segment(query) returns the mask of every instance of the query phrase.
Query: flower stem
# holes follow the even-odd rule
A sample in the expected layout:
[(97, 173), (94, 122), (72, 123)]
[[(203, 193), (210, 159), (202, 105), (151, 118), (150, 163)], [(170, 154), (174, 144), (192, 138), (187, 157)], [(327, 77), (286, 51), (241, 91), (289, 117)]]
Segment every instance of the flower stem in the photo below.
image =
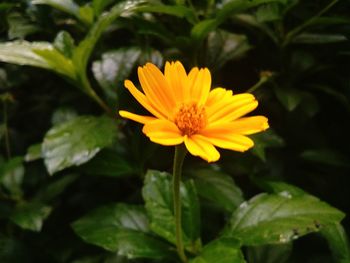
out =
[(175, 147), (175, 151), (173, 169), (173, 201), (174, 209), (175, 223), (176, 241), (177, 251), (180, 258), (183, 263), (188, 262), (187, 258), (184, 252), (184, 247), (182, 239), (182, 235), (181, 214), (181, 205), (180, 188), (182, 169), (183, 162), (187, 152), (185, 145), (179, 145)]

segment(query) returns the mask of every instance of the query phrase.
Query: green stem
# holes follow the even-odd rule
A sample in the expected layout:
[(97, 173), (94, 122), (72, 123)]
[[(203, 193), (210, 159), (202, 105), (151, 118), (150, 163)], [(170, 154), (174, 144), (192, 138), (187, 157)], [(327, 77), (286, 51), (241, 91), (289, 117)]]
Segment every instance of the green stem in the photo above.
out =
[(11, 157), (10, 139), (9, 136), (8, 123), (7, 106), (7, 101), (5, 100), (3, 101), (4, 111), (4, 117), (3, 115), (4, 121), (4, 136), (6, 152), (7, 158), (10, 159)]
[(248, 93), (252, 93), (254, 92), (259, 88), (265, 83), (270, 80), (273, 75), (272, 73), (263, 73), (261, 74), (266, 74), (266, 76), (261, 76), (260, 80), (253, 86), (246, 91)]
[(84, 90), (93, 100), (95, 100), (100, 107), (105, 110), (106, 113), (112, 117), (114, 117), (112, 110), (109, 107), (96, 93), (92, 87), (86, 75), (84, 74), (85, 75), (81, 76), (81, 83)]
[(317, 14), (316, 15), (312, 17), (301, 25), (292, 30), (287, 34), (285, 39), (283, 42), (282, 46), (284, 47), (288, 45), (296, 35), (300, 33), (302, 31), (308, 26), (314, 22), (314, 20), (321, 16), (325, 13), (339, 1), (337, 0), (333, 0), (324, 8)]
[(181, 212), (181, 205), (180, 188), (182, 169), (183, 162), (187, 152), (185, 145), (179, 145), (175, 147), (175, 151), (173, 169), (173, 200), (174, 210), (176, 233), (176, 241), (177, 251), (181, 261), (185, 263), (188, 262), (187, 258), (184, 252), (184, 247), (182, 239), (182, 235)]

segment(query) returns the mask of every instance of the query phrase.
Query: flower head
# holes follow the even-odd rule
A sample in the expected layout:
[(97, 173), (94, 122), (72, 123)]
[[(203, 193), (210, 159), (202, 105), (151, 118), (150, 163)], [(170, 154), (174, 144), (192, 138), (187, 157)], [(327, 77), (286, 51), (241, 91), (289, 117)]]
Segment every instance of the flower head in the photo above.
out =
[(253, 141), (245, 135), (256, 133), (268, 128), (267, 118), (263, 116), (241, 117), (257, 108), (258, 104), (253, 95), (246, 93), (233, 95), (232, 91), (221, 88), (211, 89), (211, 74), (207, 68), (193, 68), (187, 75), (182, 63), (178, 62), (166, 62), (164, 74), (154, 65), (150, 63), (138, 68), (138, 76), (143, 92), (137, 89), (130, 80), (125, 80), (125, 86), (135, 98), (153, 116), (144, 116), (125, 111), (118, 111), (121, 116), (143, 124), (143, 133), (156, 143), (169, 146), (183, 143), (192, 155), (199, 156), (209, 162), (217, 161), (220, 157), (216, 147), (242, 152), (246, 151), (254, 145)]

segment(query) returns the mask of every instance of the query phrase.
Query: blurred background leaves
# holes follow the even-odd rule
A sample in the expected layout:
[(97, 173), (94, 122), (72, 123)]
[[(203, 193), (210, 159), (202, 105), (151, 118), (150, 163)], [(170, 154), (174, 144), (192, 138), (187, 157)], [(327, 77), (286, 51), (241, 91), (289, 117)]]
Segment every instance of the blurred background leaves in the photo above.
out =
[[(350, 2), (330, 0), (303, 1), (293, 0), (234, 0), (208, 1), (155, 0), (151, 1), (83, 0), (18, 0), (0, 2), (0, 262), (86, 262), (175, 262), (172, 231), (171, 195), (168, 188), (169, 176), (158, 171), (171, 171), (173, 149), (152, 144), (142, 135), (140, 126), (120, 119), (116, 113), (119, 108), (142, 112), (123, 87), (123, 81), (128, 78), (136, 81), (136, 67), (150, 61), (161, 68), (167, 60), (181, 60), (188, 69), (193, 66), (206, 66), (212, 71), (213, 85), (231, 89), (236, 93), (251, 91), (261, 103), (256, 113), (268, 116), (271, 130), (254, 136), (255, 148), (244, 154), (223, 151), (221, 161), (211, 166), (189, 155), (185, 162), (185, 179), (183, 187), (186, 226), (182, 229), (188, 238), (187, 249), (193, 257), (192, 262), (211, 262), (219, 257), (222, 263), (235, 261), (252, 263), (297, 262), (350, 262), (347, 234), (350, 222), (347, 217), (339, 224), (344, 215), (350, 213), (349, 144), (350, 82), (349, 71)], [(276, 223), (266, 222), (259, 216), (281, 201), (287, 220)], [(235, 222), (246, 213), (246, 226), (235, 226)], [(293, 242), (273, 244), (286, 234)], [(156, 217), (160, 210), (168, 216)], [(299, 238), (309, 232), (319, 232)], [(267, 218), (273, 220), (272, 211)], [(158, 192), (147, 190), (156, 187)], [(221, 259), (222, 253), (230, 256)], [(304, 215), (298, 218), (296, 211)]]

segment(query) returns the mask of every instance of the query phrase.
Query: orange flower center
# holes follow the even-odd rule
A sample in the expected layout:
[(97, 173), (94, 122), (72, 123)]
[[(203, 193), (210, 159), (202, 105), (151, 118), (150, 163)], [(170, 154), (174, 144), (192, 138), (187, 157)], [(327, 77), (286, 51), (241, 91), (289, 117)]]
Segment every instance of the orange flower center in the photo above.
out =
[(204, 107), (198, 107), (196, 103), (192, 103), (190, 104), (184, 104), (180, 106), (176, 114), (175, 115), (174, 121), (177, 126), (182, 133), (183, 135), (187, 135), (190, 136), (197, 133), (199, 131), (205, 126), (206, 122), (206, 116)]

